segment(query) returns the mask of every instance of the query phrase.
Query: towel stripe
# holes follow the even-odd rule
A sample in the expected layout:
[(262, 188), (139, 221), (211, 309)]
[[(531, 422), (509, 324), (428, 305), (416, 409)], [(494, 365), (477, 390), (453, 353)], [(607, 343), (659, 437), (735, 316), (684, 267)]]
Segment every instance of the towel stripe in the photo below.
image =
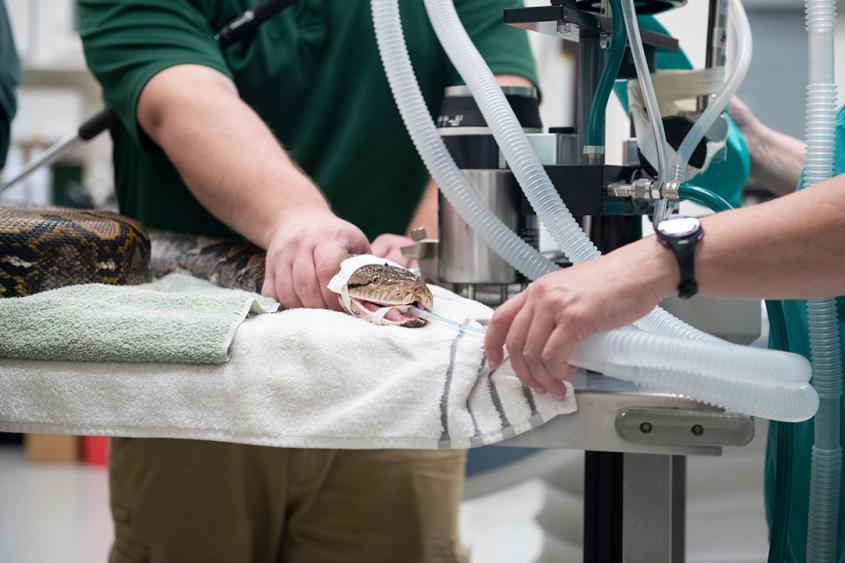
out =
[(485, 352), (482, 356), (481, 363), (477, 371), (475, 384), (467, 397), (466, 406), (467, 411), (470, 415), (474, 430), (473, 434), (470, 439), (471, 445), (480, 445), (481, 433), (474, 411), (470, 405), (470, 400), (473, 396), (475, 391), (480, 383), (487, 366), (487, 357)]
[(545, 420), (542, 414), (538, 411), (532, 391), (527, 386), (523, 385), (522, 389), (523, 395), (529, 406), (531, 415), (528, 421), (532, 428), (536, 428), (544, 424)]
[(528, 387), (522, 384), (522, 393), (528, 404), (532, 417), (538, 414), (537, 408), (534, 399), (533, 395)]
[(449, 432), (448, 407), (448, 401), (450, 392), (457, 352), (458, 344), (464, 335), (464, 331), (459, 331), (450, 348), (450, 359), (446, 374), (444, 386), (440, 401), (441, 421), (442, 431), (439, 442), (439, 447), (443, 448), (447, 448), (451, 440)]
[(488, 378), (488, 385), (494, 407), (496, 408), (501, 424), (502, 431), (512, 426), (511, 425), (504, 410), (497, 390), (492, 378)]

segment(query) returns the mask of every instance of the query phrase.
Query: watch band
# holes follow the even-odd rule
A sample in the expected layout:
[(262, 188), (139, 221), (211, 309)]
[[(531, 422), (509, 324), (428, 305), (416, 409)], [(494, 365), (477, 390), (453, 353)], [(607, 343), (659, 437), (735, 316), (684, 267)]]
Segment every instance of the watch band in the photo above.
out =
[[(696, 280), (694, 264), (696, 246), (703, 237), (704, 233), (696, 219), (679, 217), (674, 219), (670, 219), (658, 226), (657, 231), (657, 237), (659, 242), (670, 249), (678, 262), (680, 274), (680, 280), (677, 288), (679, 297), (683, 299), (689, 299), (698, 293), (698, 284)], [(686, 224), (679, 221), (686, 221)]]
[(678, 287), (678, 296), (683, 299), (689, 299), (698, 293), (698, 284), (695, 277), (694, 262), (695, 253), (694, 248), (699, 239), (682, 239), (674, 241), (668, 245), (675, 255), (679, 265), (680, 273), (680, 279)]

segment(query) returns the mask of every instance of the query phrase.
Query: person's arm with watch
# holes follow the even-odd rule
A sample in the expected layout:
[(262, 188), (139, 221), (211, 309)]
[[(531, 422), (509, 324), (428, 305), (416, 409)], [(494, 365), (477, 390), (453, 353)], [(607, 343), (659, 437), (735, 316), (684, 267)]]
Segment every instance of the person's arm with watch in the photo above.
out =
[(594, 261), (546, 275), (496, 310), (487, 332), (486, 349), (491, 365), (496, 368), (503, 360), (505, 348), (519, 377), (529, 386), (562, 397), (565, 390), (560, 380), (569, 379), (573, 373), (567, 362), (576, 344), (593, 334), (624, 326), (644, 316), (666, 297), (674, 295), (689, 297), (696, 293), (708, 296), (731, 298), (798, 299), (830, 297), (845, 294), (845, 175), (764, 204), (704, 217), (696, 229), (697, 221), (673, 220), (658, 227), (659, 237), (650, 237), (618, 249)]

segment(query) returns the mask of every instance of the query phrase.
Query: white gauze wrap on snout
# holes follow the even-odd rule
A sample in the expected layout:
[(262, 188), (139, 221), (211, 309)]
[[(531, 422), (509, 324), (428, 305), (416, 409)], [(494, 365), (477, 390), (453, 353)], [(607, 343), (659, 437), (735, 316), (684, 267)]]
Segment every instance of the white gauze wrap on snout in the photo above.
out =
[[(341, 262), (338, 273), (329, 281), (327, 288), (331, 291), (339, 295), (341, 304), (347, 311), (351, 311), (351, 299), (348, 292), (348, 283), (351, 276), (359, 269), (368, 265), (387, 265), (399, 268), (406, 269), (396, 263), (384, 258), (380, 258), (373, 255), (364, 254), (350, 257)], [(381, 313), (379, 320), (393, 307), (386, 307), (381, 310), (377, 311), (376, 314)]]

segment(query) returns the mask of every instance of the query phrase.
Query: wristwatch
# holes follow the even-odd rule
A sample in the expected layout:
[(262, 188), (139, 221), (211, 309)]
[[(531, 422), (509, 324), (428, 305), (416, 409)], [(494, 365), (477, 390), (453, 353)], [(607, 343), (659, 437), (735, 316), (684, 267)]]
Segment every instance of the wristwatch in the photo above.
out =
[(704, 232), (698, 219), (692, 217), (674, 216), (659, 223), (656, 229), (657, 240), (664, 246), (671, 250), (678, 261), (680, 272), (680, 282), (678, 286), (678, 294), (680, 298), (688, 299), (694, 296), (698, 291), (698, 284), (695, 278), (694, 267), (695, 248), (704, 236)]

